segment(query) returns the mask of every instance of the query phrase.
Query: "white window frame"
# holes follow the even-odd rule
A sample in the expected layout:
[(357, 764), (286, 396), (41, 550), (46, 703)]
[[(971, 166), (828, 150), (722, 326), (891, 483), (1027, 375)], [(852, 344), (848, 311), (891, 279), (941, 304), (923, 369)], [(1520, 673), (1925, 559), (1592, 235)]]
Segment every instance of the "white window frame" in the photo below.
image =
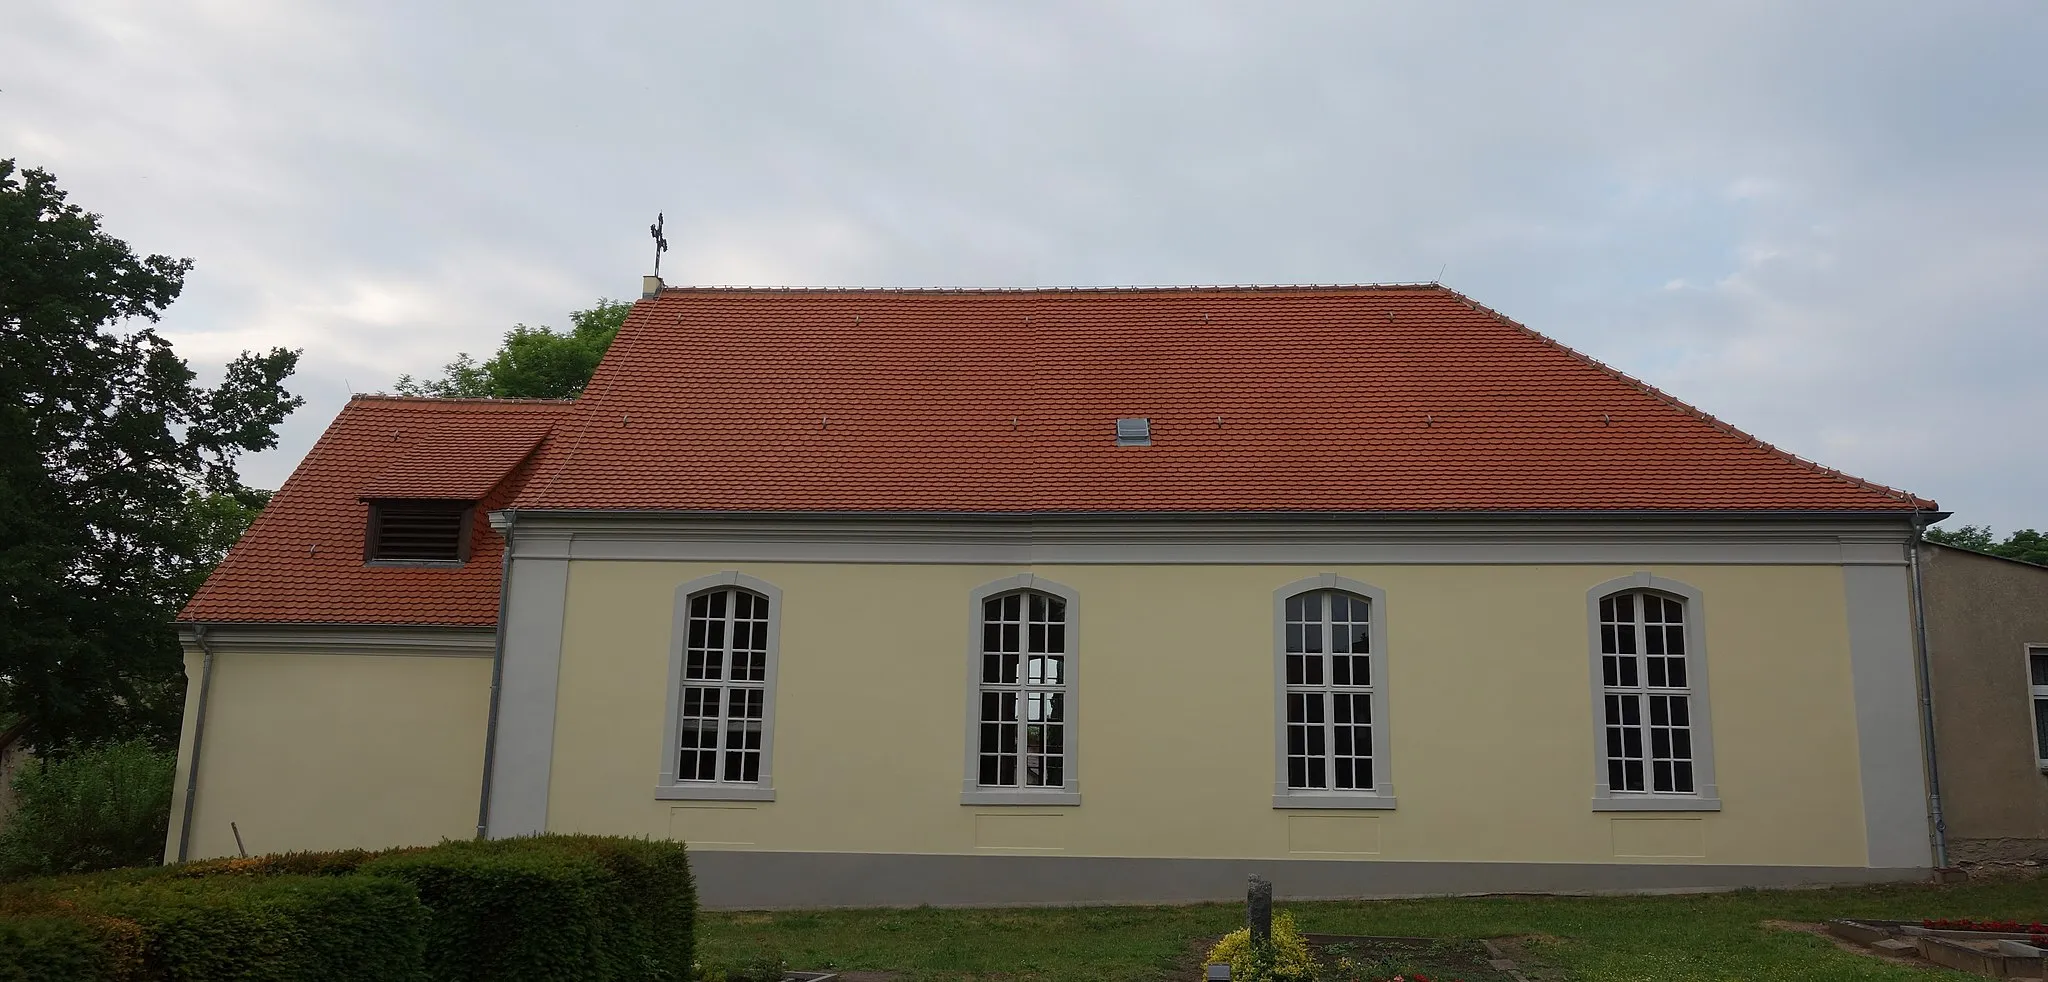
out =
[(2032, 671), (2034, 657), (2048, 658), (2048, 645), (2036, 644), (2023, 645), (2024, 655), (2023, 663), (2029, 693), (2028, 712), (2033, 734), (2033, 740), (2036, 750), (2036, 765), (2044, 773), (2048, 773), (2048, 747), (2042, 739), (2042, 711), (2037, 700), (2048, 699), (2048, 685), (2035, 684)]
[[(1387, 607), (1385, 591), (1370, 584), (1327, 572), (1281, 586), (1273, 593), (1274, 727), (1275, 778), (1272, 806), (1277, 809), (1394, 809), (1397, 804), (1391, 774), (1389, 696), (1389, 667), (1387, 637)], [(1370, 690), (1373, 788), (1369, 790), (1290, 789), (1287, 772), (1287, 699), (1286, 651), (1287, 600), (1300, 595), (1327, 591), (1344, 592), (1367, 600), (1372, 684)], [(1332, 691), (1327, 673), (1321, 691)]]
[[(656, 800), (714, 800), (775, 801), (772, 770), (776, 694), (779, 663), (779, 628), (783, 602), (783, 592), (771, 583), (732, 570), (683, 583), (675, 589), (661, 768), (655, 790)], [(681, 711), (688, 632), (690, 600), (698, 594), (737, 588), (768, 599), (766, 667), (764, 672), (762, 733), (758, 779), (752, 782), (681, 780), (677, 778), (679, 755), (679, 715)]]
[[(1705, 637), (1706, 612), (1703, 593), (1692, 585), (1642, 572), (1596, 584), (1587, 591), (1590, 691), (1589, 715), (1593, 733), (1594, 790), (1591, 807), (1595, 811), (1720, 811), (1721, 803), (1715, 778), (1709, 686), (1709, 667)], [(1605, 723), (1605, 687), (1603, 679), (1600, 602), (1614, 595), (1638, 590), (1664, 594), (1683, 603), (1687, 705), (1693, 752), (1694, 792), (1615, 791), (1608, 784)]]
[[(1078, 806), (1081, 802), (1079, 787), (1080, 710), (1078, 593), (1070, 587), (1027, 573), (987, 583), (973, 590), (968, 600), (969, 622), (965, 680), (965, 738), (961, 804), (976, 806)], [(984, 602), (992, 597), (1015, 592), (1037, 592), (1061, 599), (1065, 604), (1065, 671), (1063, 753), (1063, 784), (1060, 788), (986, 787), (979, 784), (979, 738)]]

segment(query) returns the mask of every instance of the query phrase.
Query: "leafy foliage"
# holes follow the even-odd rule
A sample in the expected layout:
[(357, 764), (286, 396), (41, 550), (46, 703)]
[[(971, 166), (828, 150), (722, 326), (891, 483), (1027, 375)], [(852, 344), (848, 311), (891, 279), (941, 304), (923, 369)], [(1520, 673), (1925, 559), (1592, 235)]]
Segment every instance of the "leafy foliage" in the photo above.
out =
[[(158, 878), (106, 883), (58, 884), (45, 893), (17, 895), (10, 900), (17, 906), (40, 903), (45, 935), (56, 935), (32, 964), (63, 960), (84, 967), (107, 966), (113, 970), (79, 977), (202, 982), (231, 979), (258, 982), (420, 982), (427, 911), (407, 884), (370, 877), (278, 877), (213, 881)], [(0, 979), (7, 979), (14, 952), (0, 949)], [(72, 924), (68, 937), (53, 930), (67, 913)], [(25, 978), (51, 978), (25, 971)]]
[(2017, 530), (2001, 541), (1995, 538), (1989, 526), (1965, 525), (1953, 530), (1931, 528), (1925, 529), (1924, 536), (1927, 541), (1986, 554), (2042, 565), (2048, 565), (2048, 535), (2030, 528)]
[(64, 874), (159, 862), (166, 840), (175, 766), (174, 754), (138, 739), (31, 762), (14, 780), (17, 808), (0, 834), (0, 878)]
[(389, 982), (460, 979), (482, 982), (682, 982), (690, 978), (696, 915), (695, 895), (683, 843), (618, 838), (552, 835), (370, 853), (358, 850), (239, 858), (57, 878), (0, 888), (0, 982), (19, 978), (337, 980)]
[(1231, 978), (1268, 982), (1313, 979), (1317, 966), (1308, 946), (1288, 912), (1276, 912), (1273, 917), (1271, 939), (1262, 944), (1253, 941), (1248, 927), (1241, 927), (1222, 938), (1207, 954), (1206, 964), (1225, 963), (1231, 965)]
[(99, 217), (67, 202), (51, 174), (0, 159), (0, 659), (0, 709), (26, 718), (29, 742), (45, 752), (140, 734), (166, 746), (173, 741), (182, 693), (182, 663), (169, 621), (214, 560), (221, 523), (195, 517), (194, 503), (222, 495), (241, 503), (252, 500), (234, 470), (239, 455), (274, 446), (276, 425), (302, 402), (281, 385), (296, 367), (299, 352), (282, 349), (236, 357), (216, 387), (195, 385), (196, 374), (149, 325), (127, 330), (128, 321), (153, 321), (179, 296), (190, 260), (140, 255), (102, 230)]
[(546, 398), (573, 398), (584, 389), (632, 307), (628, 302), (599, 299), (592, 308), (571, 312), (571, 327), (567, 332), (517, 325), (505, 335), (500, 348), (489, 360), (479, 363), (465, 351), (445, 366), (439, 379), (416, 380), (410, 375), (401, 376), (393, 388), (400, 395), (445, 397)]
[(447, 842), (433, 849), (402, 852), (364, 864), (362, 873), (405, 880), (416, 887), (423, 903), (436, 912), (429, 938), (427, 966), (432, 979), (483, 982), (502, 979), (572, 982), (591, 980), (688, 979), (694, 951), (695, 892), (681, 844), (608, 837), (541, 836), (511, 840)]

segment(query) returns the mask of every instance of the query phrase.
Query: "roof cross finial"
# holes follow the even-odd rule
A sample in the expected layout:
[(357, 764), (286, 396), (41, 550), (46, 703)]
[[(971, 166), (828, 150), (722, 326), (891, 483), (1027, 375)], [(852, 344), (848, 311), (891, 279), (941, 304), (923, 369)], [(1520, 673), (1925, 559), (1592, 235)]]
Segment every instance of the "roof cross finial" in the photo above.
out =
[(665, 220), (663, 213), (658, 212), (656, 223), (650, 225), (650, 234), (655, 243), (654, 276), (658, 278), (660, 274), (661, 255), (668, 250), (668, 244), (664, 234)]

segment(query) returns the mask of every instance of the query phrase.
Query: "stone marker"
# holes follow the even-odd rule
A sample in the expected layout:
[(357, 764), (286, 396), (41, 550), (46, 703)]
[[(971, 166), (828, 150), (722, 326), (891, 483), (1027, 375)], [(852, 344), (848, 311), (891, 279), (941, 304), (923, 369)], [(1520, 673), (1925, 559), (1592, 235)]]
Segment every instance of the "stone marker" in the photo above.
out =
[(1261, 945), (1270, 942), (1272, 930), (1272, 884), (1258, 874), (1250, 874), (1247, 896), (1247, 923), (1252, 944)]

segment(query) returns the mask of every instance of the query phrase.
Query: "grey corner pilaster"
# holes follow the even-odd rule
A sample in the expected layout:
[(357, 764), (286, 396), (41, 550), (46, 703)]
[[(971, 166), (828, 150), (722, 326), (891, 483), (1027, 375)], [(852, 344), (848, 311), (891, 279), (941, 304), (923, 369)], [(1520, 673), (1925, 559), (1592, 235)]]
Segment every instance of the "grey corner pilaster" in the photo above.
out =
[(1843, 571), (1868, 856), (1871, 867), (1929, 867), (1933, 860), (1927, 820), (1926, 786), (1921, 743), (1908, 569), (1892, 566), (1844, 566)]
[(546, 830), (557, 690), (562, 653), (569, 566), (569, 535), (536, 533), (521, 529), (516, 539), (505, 546), (510, 551), (503, 611), (504, 635), (497, 726), (493, 751), (487, 835), (494, 838), (536, 834)]

